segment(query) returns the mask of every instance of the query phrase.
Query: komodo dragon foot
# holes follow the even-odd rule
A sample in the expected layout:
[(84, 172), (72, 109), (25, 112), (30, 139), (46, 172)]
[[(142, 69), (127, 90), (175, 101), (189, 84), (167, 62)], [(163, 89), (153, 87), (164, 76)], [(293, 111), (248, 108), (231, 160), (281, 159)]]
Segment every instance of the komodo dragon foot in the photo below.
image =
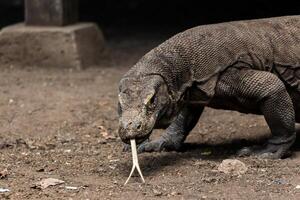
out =
[[(142, 143), (138, 145), (137, 150), (138, 153), (149, 152), (160, 152), (164, 150), (170, 151), (175, 150), (175, 151), (179, 151), (182, 145), (168, 145), (166, 140), (165, 139), (161, 137), (161, 138), (154, 140), (152, 140), (152, 141), (148, 139)], [(123, 151), (127, 151), (126, 152), (130, 151), (130, 145), (124, 145)]]
[(291, 155), (291, 153), (289, 150), (293, 143), (293, 141), (283, 144), (277, 144), (267, 143), (263, 145), (259, 146), (257, 145), (249, 147), (245, 147), (241, 149), (237, 152), (237, 155), (242, 157), (245, 156), (250, 156), (252, 155), (257, 156), (261, 158), (268, 159), (279, 159), (287, 157)]

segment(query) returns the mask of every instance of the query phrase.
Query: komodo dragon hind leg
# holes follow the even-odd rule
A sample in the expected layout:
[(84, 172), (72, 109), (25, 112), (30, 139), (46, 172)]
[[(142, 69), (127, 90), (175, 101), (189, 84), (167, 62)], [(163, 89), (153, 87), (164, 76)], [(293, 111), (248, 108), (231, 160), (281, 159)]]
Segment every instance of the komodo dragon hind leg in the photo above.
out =
[(181, 149), (183, 143), (190, 131), (194, 128), (198, 121), (203, 111), (204, 107), (197, 105), (186, 105), (182, 110), (177, 117), (170, 125), (166, 130), (164, 134), (159, 138), (155, 140), (151, 141), (145, 142), (139, 145), (138, 149), (138, 153), (146, 152), (161, 151), (165, 149), (166, 150), (173, 150), (177, 151)]
[(289, 153), (289, 149), (293, 144), (296, 138), (295, 123), (295, 115), (293, 106), (292, 101), (284, 86), (280, 86), (279, 80), (272, 83), (278, 85), (273, 87), (274, 91), (270, 92), (268, 95), (261, 98), (260, 103), (260, 108), (269, 127), (271, 131), (272, 135), (264, 146), (256, 147), (258, 146), (243, 148), (238, 153), (239, 156), (255, 154), (263, 158), (277, 159), (285, 157)]
[(216, 92), (219, 95), (232, 97), (237, 99), (241, 107), (251, 108), (251, 106), (257, 107), (263, 115), (271, 131), (272, 135), (264, 146), (256, 147), (258, 146), (244, 148), (238, 152), (238, 155), (245, 156), (255, 154), (265, 158), (280, 158), (285, 157), (296, 138), (295, 125), (295, 114), (292, 100), (288, 93), (284, 84), (277, 76), (269, 72), (253, 70), (249, 69), (238, 70), (225, 72), (218, 83)]

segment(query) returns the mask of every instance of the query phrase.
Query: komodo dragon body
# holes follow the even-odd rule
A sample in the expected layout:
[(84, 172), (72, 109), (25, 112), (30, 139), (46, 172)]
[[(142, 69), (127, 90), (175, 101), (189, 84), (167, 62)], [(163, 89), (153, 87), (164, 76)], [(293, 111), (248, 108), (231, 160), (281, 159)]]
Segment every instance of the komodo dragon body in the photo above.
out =
[(154, 128), (166, 128), (165, 133), (157, 140), (142, 143), (139, 147), (139, 152), (148, 151), (159, 151), (163, 149), (179, 149), (188, 134), (196, 124), (205, 106), (221, 109), (234, 110), (244, 113), (263, 114), (271, 131), (272, 135), (264, 146), (243, 148), (238, 154), (243, 155), (249, 155), (255, 153), (268, 158), (280, 158), (286, 155), (288, 150), (295, 140), (295, 122), (300, 122), (300, 16), (286, 16), (273, 18), (243, 21), (239, 21), (200, 26), (179, 33), (152, 50), (140, 59), (121, 79), (119, 87), (119, 134), (122, 140), (127, 143), (131, 139), (135, 139), (140, 143), (146, 140)]

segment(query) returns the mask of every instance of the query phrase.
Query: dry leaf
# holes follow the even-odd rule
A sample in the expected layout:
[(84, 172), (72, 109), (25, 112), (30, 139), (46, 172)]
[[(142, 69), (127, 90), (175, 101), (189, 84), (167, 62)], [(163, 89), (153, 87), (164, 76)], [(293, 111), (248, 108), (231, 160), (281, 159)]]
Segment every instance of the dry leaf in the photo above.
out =
[(64, 181), (58, 179), (52, 178), (46, 178), (48, 179), (44, 179), (34, 185), (38, 188), (44, 189), (50, 186), (54, 186), (59, 185), (64, 183)]

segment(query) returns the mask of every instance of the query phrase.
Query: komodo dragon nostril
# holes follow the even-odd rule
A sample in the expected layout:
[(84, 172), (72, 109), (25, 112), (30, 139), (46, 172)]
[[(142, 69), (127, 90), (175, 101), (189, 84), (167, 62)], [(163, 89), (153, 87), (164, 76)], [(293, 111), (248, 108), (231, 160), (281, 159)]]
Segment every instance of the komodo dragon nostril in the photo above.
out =
[(141, 123), (139, 123), (136, 128), (138, 129), (136, 130), (140, 130), (142, 126), (141, 127)]

